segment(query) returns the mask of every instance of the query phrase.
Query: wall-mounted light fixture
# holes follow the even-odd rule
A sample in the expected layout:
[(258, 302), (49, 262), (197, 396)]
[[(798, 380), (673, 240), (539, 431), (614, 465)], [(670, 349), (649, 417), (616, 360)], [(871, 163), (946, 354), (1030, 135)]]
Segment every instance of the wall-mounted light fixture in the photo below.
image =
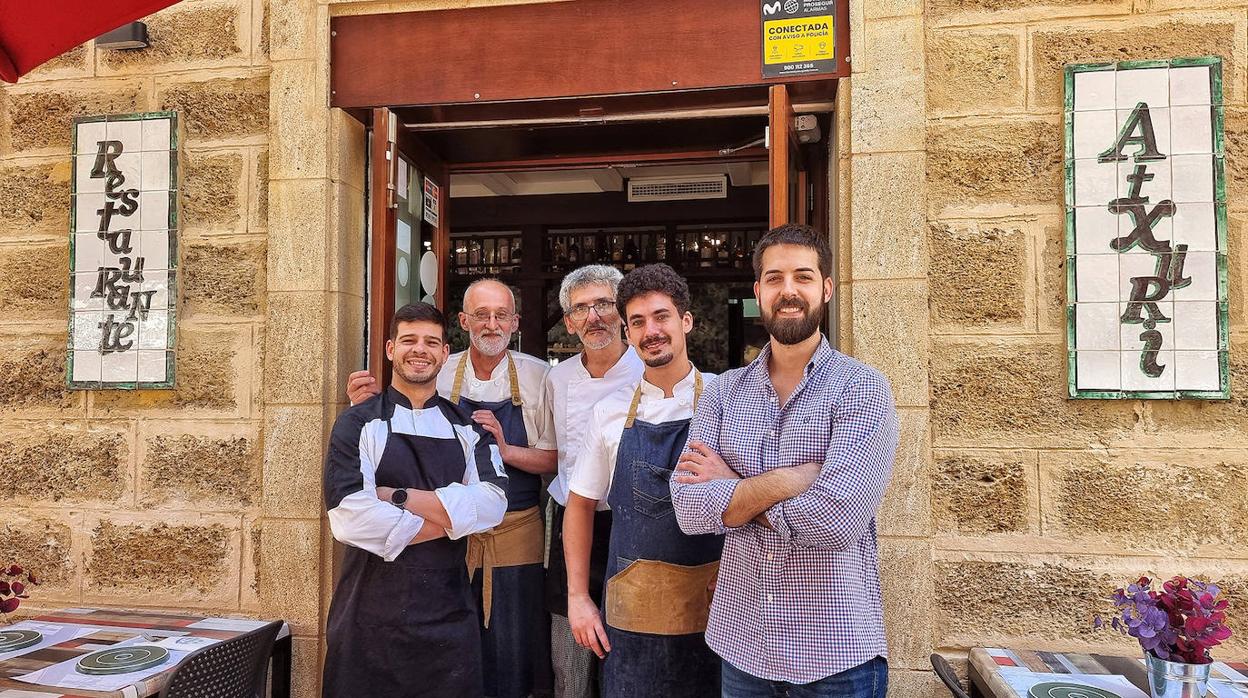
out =
[(132, 22), (95, 38), (95, 47), (99, 49), (116, 50), (143, 49), (149, 46), (147, 26), (144, 22)]

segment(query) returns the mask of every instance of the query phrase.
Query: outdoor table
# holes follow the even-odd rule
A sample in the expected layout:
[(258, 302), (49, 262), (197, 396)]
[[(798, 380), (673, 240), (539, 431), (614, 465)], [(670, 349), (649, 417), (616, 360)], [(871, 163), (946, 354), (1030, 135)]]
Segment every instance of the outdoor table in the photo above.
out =
[[(973, 698), (1019, 698), (1019, 693), (1009, 685), (1002, 673), (1019, 671), (1058, 674), (1120, 675), (1147, 696), (1149, 692), (1148, 678), (1141, 655), (1125, 656), (996, 648), (972, 648), (969, 657), (970, 692)], [(1213, 678), (1225, 677), (1238, 680), (1248, 679), (1248, 663), (1231, 661), (1225, 663), (1215, 662)], [(1230, 691), (1227, 695), (1248, 695), (1248, 690), (1241, 693)]]
[[(97, 691), (29, 683), (13, 678), (80, 657), (136, 637), (142, 637), (152, 641), (186, 636), (226, 640), (263, 626), (267, 621), (133, 610), (69, 608), (26, 620), (71, 630), (77, 637), (30, 651), (0, 654), (0, 682), (0, 698), (145, 698), (156, 696), (165, 686), (177, 665), (173, 665), (117, 690)], [(272, 664), (270, 685), (272, 698), (290, 698), (291, 642), (290, 626), (283, 624), (271, 654)]]

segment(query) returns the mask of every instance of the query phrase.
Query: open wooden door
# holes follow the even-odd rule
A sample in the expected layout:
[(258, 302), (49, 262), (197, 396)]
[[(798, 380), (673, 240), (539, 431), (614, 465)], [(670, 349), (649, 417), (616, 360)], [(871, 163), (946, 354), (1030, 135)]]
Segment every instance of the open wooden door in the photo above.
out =
[(797, 116), (793, 109), (787, 85), (779, 84), (769, 87), (769, 119), (768, 134), (770, 207), (769, 224), (772, 228), (789, 223), (811, 224), (808, 168), (797, 134)]
[(388, 383), (390, 373), (385, 348), (390, 322), (399, 304), (418, 300), (431, 301), (445, 312), (447, 263), (450, 245), (449, 208), (449, 171), (445, 162), (405, 129), (392, 111), (385, 107), (372, 110), (372, 141), (370, 155), (370, 259), (368, 369), (384, 383)]

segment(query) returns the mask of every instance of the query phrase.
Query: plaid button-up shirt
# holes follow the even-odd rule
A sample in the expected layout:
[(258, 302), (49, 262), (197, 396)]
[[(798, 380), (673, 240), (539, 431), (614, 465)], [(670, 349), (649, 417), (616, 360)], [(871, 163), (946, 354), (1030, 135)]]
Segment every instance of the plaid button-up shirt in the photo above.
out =
[(764, 679), (806, 684), (854, 667), (877, 656), (887, 656), (879, 579), (875, 516), (891, 474), (899, 427), (890, 385), (879, 371), (832, 349), (824, 339), (805, 368), (805, 375), (785, 404), (780, 406), (768, 372), (769, 344), (749, 366), (727, 372), (706, 388), (693, 420), (689, 436), (710, 445), (744, 479), (778, 467), (821, 461), (822, 472), (808, 492), (773, 506), (765, 514), (774, 531), (753, 522), (737, 528), (725, 528), (722, 517), (740, 480), (716, 480), (691, 486), (672, 481), (673, 504), (682, 530), (688, 534), (725, 533), (721, 566), (705, 639), (716, 653), (736, 667)]

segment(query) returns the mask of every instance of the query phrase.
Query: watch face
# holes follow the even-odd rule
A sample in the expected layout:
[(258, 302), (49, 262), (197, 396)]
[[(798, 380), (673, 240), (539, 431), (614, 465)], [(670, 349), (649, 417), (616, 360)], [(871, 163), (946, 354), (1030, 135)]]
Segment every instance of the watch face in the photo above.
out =
[(406, 501), (408, 497), (408, 494), (405, 489), (396, 489), (391, 496), (391, 502), (397, 506), (402, 506)]

